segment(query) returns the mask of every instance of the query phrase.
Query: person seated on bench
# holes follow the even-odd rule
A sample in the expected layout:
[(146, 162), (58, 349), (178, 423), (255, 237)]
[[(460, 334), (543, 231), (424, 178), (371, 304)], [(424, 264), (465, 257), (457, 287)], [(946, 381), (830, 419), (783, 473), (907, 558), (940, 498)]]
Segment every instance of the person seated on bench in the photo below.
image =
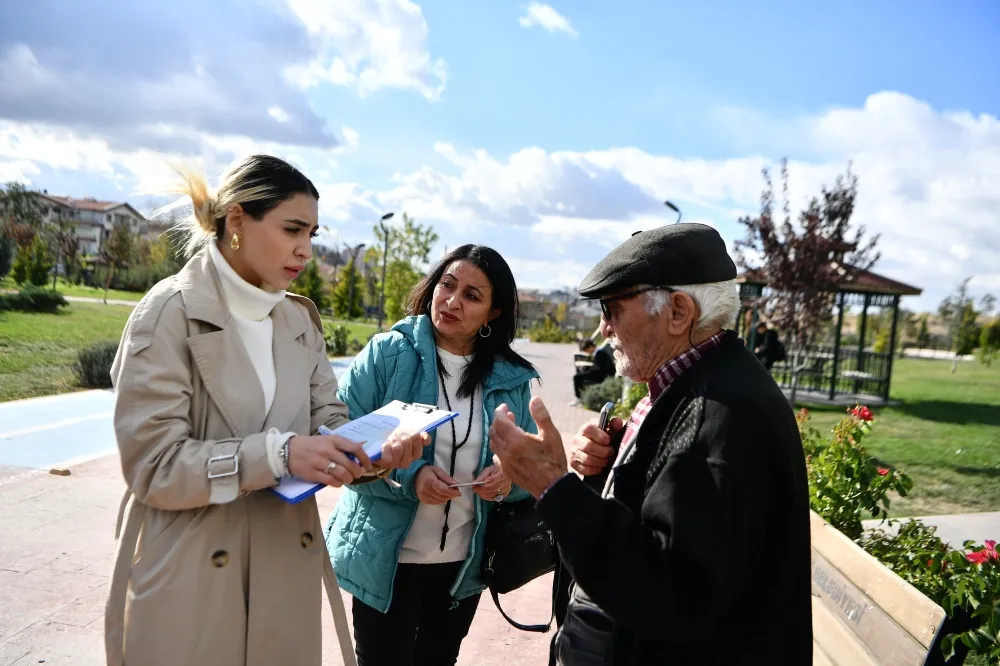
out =
[(785, 360), (786, 354), (784, 346), (775, 330), (771, 328), (764, 322), (759, 322), (756, 327), (756, 339), (758, 343), (755, 349), (755, 353), (757, 357), (764, 365), (766, 369), (770, 370), (775, 362)]
[(592, 354), (593, 365), (588, 369), (577, 372), (573, 377), (574, 392), (575, 398), (570, 405), (580, 405), (583, 390), (586, 386), (603, 383), (607, 378), (615, 376), (615, 361), (613, 351), (607, 341), (598, 348), (593, 340), (589, 338), (582, 343), (581, 351)]

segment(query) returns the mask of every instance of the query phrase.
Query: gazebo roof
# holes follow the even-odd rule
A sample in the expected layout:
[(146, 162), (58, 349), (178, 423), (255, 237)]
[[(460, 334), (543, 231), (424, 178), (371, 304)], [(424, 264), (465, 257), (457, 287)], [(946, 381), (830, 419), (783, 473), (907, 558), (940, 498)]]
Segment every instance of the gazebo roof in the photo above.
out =
[[(869, 293), (883, 295), (916, 296), (922, 294), (922, 289), (891, 279), (868, 270), (860, 270), (855, 272), (851, 279), (845, 279), (838, 284), (838, 292), (851, 293)], [(766, 280), (759, 269), (753, 269), (737, 275), (736, 282), (744, 284), (762, 285), (766, 286)]]

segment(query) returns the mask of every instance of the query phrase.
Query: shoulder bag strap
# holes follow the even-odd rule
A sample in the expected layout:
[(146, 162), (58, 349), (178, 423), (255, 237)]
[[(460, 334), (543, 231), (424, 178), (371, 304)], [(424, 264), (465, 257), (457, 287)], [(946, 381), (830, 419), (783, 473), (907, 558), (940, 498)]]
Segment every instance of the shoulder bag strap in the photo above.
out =
[(323, 553), (324, 565), (323, 577), (330, 606), (332, 611), (338, 641), (345, 666), (357, 666), (356, 656), (344, 604), (328, 552), (324, 541)]
[(528, 625), (520, 624), (507, 615), (501, 606), (498, 593), (491, 587), (490, 592), (495, 605), (505, 620), (510, 624), (516, 628), (523, 631), (539, 633), (545, 633), (550, 630), (555, 614), (555, 610), (561, 567), (557, 565), (553, 577), (553, 582), (551, 596), (551, 607), (550, 618), (546, 624)]

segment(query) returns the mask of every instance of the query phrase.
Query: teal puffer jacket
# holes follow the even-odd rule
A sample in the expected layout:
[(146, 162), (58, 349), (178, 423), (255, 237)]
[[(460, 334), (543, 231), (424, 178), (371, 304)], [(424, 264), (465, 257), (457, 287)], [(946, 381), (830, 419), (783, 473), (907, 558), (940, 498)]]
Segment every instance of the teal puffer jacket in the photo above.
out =
[[(393, 471), (392, 476), (402, 487), (394, 488), (382, 480), (345, 488), (325, 528), (326, 542), (340, 586), (371, 607), (385, 613), (390, 606), (399, 550), (413, 522), (419, 504), (414, 489), (416, 471), (434, 460), (434, 434), (431, 443), (425, 448), (423, 457), (407, 468)], [(338, 397), (348, 405), (351, 419), (365, 415), (395, 400), (437, 405), (439, 383), (433, 327), (427, 316), (405, 318), (386, 333), (375, 336), (358, 356), (340, 382)], [(484, 440), (477, 473), (493, 463), (488, 434), (496, 406), (506, 403), (517, 417), (518, 424), (528, 432), (538, 432), (529, 412), (530, 381), (539, 377), (533, 370), (497, 358), (492, 374), (483, 383)], [(480, 573), (487, 515), (494, 505), (477, 497), (475, 526), (469, 552), (450, 592), (456, 601), (485, 590)], [(527, 492), (516, 487), (504, 501), (516, 501), (529, 496)]]

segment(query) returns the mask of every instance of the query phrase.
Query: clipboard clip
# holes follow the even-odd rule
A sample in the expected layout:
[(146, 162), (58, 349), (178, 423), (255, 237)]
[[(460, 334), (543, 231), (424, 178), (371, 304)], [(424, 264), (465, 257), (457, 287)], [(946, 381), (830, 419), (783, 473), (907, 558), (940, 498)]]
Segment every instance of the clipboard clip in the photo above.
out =
[(438, 408), (435, 406), (427, 405), (419, 403), (405, 403), (402, 407), (403, 410), (418, 411), (427, 414), (431, 414)]

